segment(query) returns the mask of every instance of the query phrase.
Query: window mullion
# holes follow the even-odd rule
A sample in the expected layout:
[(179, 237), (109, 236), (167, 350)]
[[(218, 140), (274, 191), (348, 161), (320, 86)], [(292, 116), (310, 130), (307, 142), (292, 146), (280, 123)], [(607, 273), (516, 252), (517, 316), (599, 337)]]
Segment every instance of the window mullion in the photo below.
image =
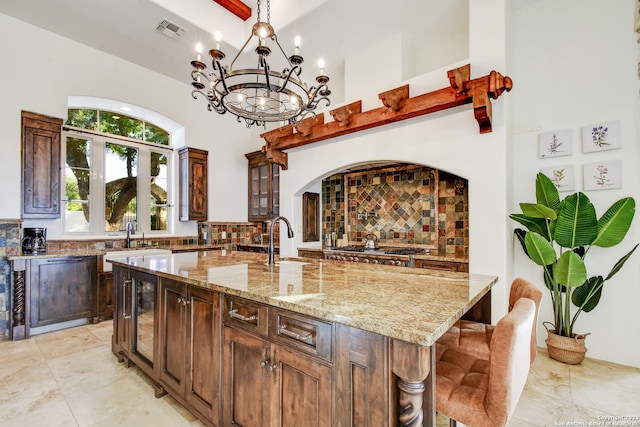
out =
[(98, 197), (91, 196), (91, 209), (90, 210), (92, 220), (91, 229), (94, 234), (101, 235), (105, 233), (105, 188), (104, 184), (105, 178), (104, 164), (105, 160), (105, 140), (102, 138), (96, 138), (93, 140), (94, 148), (92, 155), (92, 165), (91, 182), (90, 186), (91, 190), (91, 194)]
[(138, 201), (137, 205), (138, 213), (138, 230), (144, 232), (148, 232), (150, 228), (150, 205), (149, 203), (151, 190), (150, 177), (151, 162), (149, 149), (145, 147), (140, 147), (139, 152), (139, 157), (138, 176), (143, 178), (138, 180)]

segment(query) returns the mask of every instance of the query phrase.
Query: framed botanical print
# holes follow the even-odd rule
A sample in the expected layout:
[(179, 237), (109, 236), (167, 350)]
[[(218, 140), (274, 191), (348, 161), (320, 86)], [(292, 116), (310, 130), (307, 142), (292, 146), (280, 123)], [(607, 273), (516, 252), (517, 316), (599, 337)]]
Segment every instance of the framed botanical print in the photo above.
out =
[(573, 143), (572, 141), (573, 133), (571, 129), (567, 129), (563, 130), (558, 130), (539, 134), (538, 141), (539, 139), (538, 154), (538, 158), (550, 158), (554, 157), (567, 156), (572, 154), (572, 147)]
[(586, 153), (618, 149), (621, 147), (621, 130), (619, 121), (612, 121), (610, 122), (599, 123), (588, 126), (582, 127), (582, 138), (583, 152)]

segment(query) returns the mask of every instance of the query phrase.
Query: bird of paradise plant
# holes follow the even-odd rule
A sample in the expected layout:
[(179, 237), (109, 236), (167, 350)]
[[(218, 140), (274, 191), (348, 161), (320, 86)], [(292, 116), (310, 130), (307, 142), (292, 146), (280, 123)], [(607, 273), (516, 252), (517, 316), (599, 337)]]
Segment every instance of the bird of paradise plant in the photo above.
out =
[[(550, 292), (554, 315), (554, 327), (557, 334), (572, 338), (574, 325), (581, 312), (590, 312), (597, 306), (601, 298), (604, 284), (618, 272), (637, 248), (638, 243), (614, 265), (606, 277), (599, 275), (588, 277), (585, 257), (593, 246), (605, 248), (615, 246), (623, 240), (629, 229), (635, 213), (635, 200), (629, 196), (616, 201), (598, 220), (594, 206), (588, 197), (582, 192), (573, 193), (561, 200), (557, 189), (553, 183), (546, 175), (539, 173), (536, 179), (536, 203), (520, 203), (522, 214), (511, 214), (510, 218), (525, 226), (527, 231), (519, 228), (514, 231), (528, 257), (543, 268), (545, 283)], [(576, 307), (572, 314), (571, 303)]]

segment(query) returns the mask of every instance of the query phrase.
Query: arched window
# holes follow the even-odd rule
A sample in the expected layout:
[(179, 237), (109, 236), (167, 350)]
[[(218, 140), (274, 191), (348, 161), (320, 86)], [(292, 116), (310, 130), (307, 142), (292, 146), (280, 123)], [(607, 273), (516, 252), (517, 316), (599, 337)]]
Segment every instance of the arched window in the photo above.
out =
[(137, 118), (110, 111), (86, 108), (70, 108), (64, 128), (63, 157), (65, 161), (63, 198), (65, 210), (64, 221), (64, 233), (104, 234), (125, 230), (127, 223), (131, 222), (136, 230), (150, 233), (171, 231), (170, 201), (171, 197), (171, 162), (170, 133), (156, 125)]

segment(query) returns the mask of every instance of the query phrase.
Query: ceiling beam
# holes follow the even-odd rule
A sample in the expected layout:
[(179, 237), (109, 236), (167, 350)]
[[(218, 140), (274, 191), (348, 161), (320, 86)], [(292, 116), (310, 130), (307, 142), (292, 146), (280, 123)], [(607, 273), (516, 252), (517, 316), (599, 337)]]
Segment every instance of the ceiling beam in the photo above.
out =
[(252, 12), (250, 7), (243, 2), (239, 0), (214, 0), (214, 2), (220, 5), (244, 21), (245, 21), (250, 17)]
[(451, 86), (415, 97), (409, 97), (409, 86), (407, 85), (379, 94), (383, 106), (375, 109), (363, 112), (359, 101), (337, 108), (329, 112), (335, 121), (324, 124), (324, 114), (305, 119), (294, 125), (287, 125), (260, 135), (267, 143), (261, 148), (269, 160), (280, 165), (285, 171), (288, 167), (286, 150), (340, 136), (408, 119), (452, 108), (466, 104), (472, 104), (474, 115), (479, 127), (479, 133), (487, 133), (492, 131), (491, 99), (496, 99), (505, 91), (511, 91), (512, 79), (492, 70), (488, 75), (470, 80), (470, 64), (458, 68), (447, 72)]

